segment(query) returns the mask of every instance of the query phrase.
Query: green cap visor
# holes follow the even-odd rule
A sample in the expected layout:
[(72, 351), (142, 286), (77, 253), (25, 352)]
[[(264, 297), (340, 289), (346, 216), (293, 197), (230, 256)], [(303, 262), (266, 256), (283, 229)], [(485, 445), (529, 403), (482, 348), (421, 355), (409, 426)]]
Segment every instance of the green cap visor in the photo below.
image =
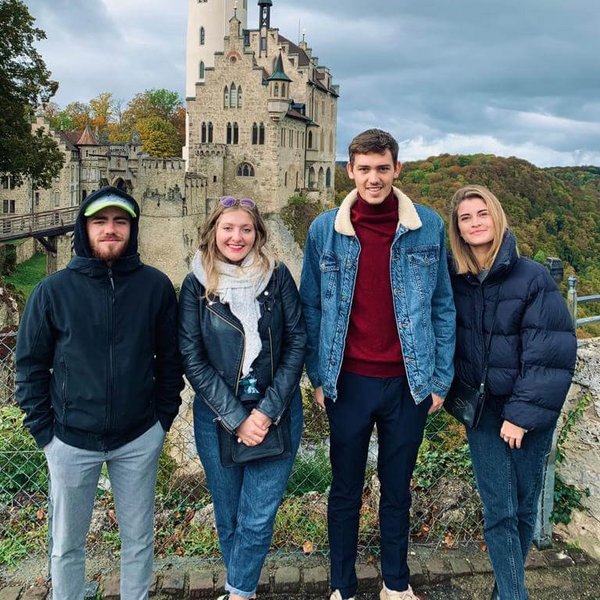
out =
[(133, 205), (124, 198), (115, 194), (108, 194), (94, 201), (85, 209), (84, 216), (89, 217), (108, 207), (114, 207), (119, 208), (125, 211), (133, 218), (137, 218), (137, 216)]

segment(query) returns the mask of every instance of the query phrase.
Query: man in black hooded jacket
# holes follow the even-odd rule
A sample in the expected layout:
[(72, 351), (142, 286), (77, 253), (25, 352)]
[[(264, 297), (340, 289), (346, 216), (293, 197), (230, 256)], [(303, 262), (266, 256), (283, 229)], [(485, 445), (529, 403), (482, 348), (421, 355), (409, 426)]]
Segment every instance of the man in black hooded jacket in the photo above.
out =
[(121, 597), (126, 600), (147, 598), (152, 569), (154, 493), (158, 461), (165, 435), (177, 413), (183, 381), (177, 344), (176, 297), (172, 284), (163, 273), (142, 263), (137, 252), (139, 208), (133, 197), (110, 185), (90, 195), (81, 205), (74, 232), (75, 255), (64, 269), (40, 281), (28, 300), (18, 334), (16, 353), (16, 398), (26, 415), (24, 423), (46, 455), (50, 474), (51, 540), (51, 573), (54, 597), (63, 600), (83, 600), (85, 584), (85, 542), (102, 465), (106, 463), (112, 487), (121, 538)]

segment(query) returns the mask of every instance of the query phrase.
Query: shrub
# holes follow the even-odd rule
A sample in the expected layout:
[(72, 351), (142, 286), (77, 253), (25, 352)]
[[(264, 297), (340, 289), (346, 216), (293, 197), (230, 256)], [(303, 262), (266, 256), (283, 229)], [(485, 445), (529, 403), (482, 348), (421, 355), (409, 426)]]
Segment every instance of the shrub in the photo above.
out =
[(46, 493), (48, 480), (45, 457), (43, 453), (37, 446), (32, 436), (22, 425), (22, 412), (18, 407), (12, 406), (0, 407), (0, 496), (13, 495), (24, 492), (31, 495), (42, 492)]

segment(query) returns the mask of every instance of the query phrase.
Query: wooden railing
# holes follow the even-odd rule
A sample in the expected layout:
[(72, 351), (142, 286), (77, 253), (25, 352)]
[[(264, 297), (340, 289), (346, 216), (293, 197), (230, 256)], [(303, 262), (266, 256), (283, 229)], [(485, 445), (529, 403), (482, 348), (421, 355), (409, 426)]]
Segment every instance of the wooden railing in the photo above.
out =
[(5, 216), (0, 219), (0, 242), (4, 242), (27, 237), (36, 237), (42, 235), (58, 235), (74, 229), (74, 225), (79, 211), (79, 206), (72, 207), (13, 216)]

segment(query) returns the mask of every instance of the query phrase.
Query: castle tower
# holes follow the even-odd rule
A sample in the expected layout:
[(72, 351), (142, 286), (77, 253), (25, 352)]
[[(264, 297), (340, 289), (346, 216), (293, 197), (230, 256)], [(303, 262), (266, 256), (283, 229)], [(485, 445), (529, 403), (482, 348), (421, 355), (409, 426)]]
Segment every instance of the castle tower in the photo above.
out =
[(214, 53), (224, 50), (224, 38), (229, 34), (229, 21), (235, 14), (240, 21), (242, 30), (247, 28), (247, 0), (188, 0), (188, 20), (186, 54), (186, 85), (185, 92), (187, 98), (195, 97), (195, 83), (204, 80), (204, 70), (209, 67), (214, 67)]
[(268, 56), (268, 49), (267, 45), (268, 37), (268, 31), (270, 28), (270, 12), (272, 5), (272, 0), (258, 0), (259, 12), (259, 26), (260, 34), (259, 57)]

